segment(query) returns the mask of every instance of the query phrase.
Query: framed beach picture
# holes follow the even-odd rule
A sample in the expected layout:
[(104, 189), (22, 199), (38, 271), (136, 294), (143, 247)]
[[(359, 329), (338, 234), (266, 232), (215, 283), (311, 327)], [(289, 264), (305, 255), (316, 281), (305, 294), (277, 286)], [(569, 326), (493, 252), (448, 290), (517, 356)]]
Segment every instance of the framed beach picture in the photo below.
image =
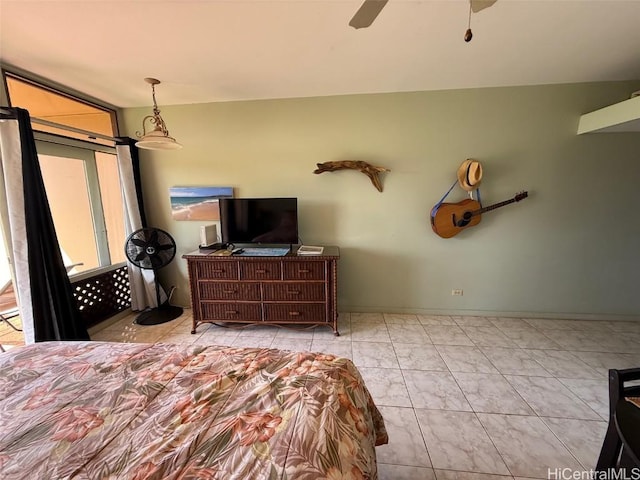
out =
[(229, 198), (233, 197), (233, 187), (172, 187), (169, 189), (172, 215), (173, 220), (194, 220), (219, 221), (220, 217), (218, 199), (221, 198)]

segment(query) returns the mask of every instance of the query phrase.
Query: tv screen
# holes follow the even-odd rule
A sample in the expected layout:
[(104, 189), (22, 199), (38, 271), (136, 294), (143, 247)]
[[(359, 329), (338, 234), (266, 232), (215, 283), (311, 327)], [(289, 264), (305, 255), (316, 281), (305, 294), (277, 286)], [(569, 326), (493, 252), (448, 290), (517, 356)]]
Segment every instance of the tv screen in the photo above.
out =
[(219, 203), (222, 241), (230, 243), (298, 244), (297, 209), (297, 198), (220, 198)]

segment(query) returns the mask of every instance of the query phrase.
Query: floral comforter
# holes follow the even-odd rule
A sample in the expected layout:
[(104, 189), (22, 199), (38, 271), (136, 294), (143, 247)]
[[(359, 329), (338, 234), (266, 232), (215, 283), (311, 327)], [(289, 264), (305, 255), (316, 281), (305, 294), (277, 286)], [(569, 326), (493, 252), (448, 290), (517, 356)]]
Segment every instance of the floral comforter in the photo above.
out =
[(0, 477), (4, 479), (244, 479), (376, 479), (375, 445), (388, 442), (383, 420), (354, 365), (349, 360), (325, 354), (295, 353), (276, 350), (157, 344), (128, 344), (93, 342), (49, 342), (26, 346), (0, 355)]

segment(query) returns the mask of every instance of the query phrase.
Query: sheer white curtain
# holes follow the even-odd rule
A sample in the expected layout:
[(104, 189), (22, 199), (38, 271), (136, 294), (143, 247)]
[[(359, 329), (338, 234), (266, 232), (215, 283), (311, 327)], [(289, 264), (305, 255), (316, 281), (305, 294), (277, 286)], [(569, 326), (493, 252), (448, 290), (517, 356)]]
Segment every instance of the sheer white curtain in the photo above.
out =
[[(136, 187), (131, 149), (136, 148), (129, 145), (117, 145), (116, 148), (120, 179), (122, 187), (125, 210), (125, 232), (127, 237), (135, 231), (143, 227)], [(132, 310), (141, 311), (147, 308), (153, 308), (157, 306), (156, 290), (154, 274), (152, 270), (141, 269), (127, 260), (128, 271), (131, 293)], [(162, 304), (166, 299), (166, 295), (160, 286), (160, 298)]]
[(3, 179), (0, 196), (2, 203), (3, 232), (5, 236), (9, 257), (13, 265), (14, 288), (18, 301), (25, 343), (35, 343), (35, 337), (28, 258), (28, 247), (26, 239), (26, 227), (22, 170), (22, 156), (18, 122), (14, 120), (0, 120), (0, 173)]

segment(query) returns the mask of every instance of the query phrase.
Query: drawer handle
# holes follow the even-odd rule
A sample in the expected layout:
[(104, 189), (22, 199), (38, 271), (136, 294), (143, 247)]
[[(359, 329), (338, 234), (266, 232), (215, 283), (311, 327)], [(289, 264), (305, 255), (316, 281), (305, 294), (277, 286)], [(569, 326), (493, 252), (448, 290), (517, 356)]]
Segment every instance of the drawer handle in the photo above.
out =
[(238, 292), (235, 290), (223, 290), (223, 293), (226, 294), (234, 294)]
[(287, 294), (294, 295), (299, 295), (300, 293), (300, 291), (297, 291), (289, 290), (288, 289)]
[(291, 316), (300, 316), (301, 314), (300, 312), (296, 311), (290, 311), (289, 314)]
[(238, 311), (234, 310), (229, 310), (224, 312), (226, 313), (224, 314), (229, 315), (237, 315), (238, 313)]
[(299, 269), (299, 273), (309, 273), (310, 271), (311, 270), (305, 269)]
[(263, 269), (258, 269), (257, 268), (256, 273), (267, 273), (267, 270)]

